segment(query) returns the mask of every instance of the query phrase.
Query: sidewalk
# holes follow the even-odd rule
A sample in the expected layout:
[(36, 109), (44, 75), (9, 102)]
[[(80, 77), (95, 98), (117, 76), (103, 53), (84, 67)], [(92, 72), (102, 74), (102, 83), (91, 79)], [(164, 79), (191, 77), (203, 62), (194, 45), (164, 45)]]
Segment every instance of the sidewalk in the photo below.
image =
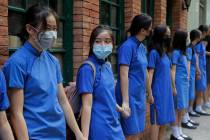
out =
[[(194, 130), (187, 129), (183, 129), (183, 132), (189, 136), (192, 136), (190, 137), (194, 140), (210, 140), (210, 116), (202, 116), (198, 118), (193, 117), (195, 118), (191, 118), (197, 122), (201, 123), (200, 124), (198, 128)], [(170, 140), (169, 139), (171, 132), (168, 132), (166, 140)], [(209, 110), (208, 112), (210, 112)]]

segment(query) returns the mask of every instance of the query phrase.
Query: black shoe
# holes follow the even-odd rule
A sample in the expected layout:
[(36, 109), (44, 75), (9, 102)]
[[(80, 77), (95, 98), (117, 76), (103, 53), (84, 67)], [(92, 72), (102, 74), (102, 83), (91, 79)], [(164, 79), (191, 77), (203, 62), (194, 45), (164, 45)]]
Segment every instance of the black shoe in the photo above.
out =
[[(175, 137), (175, 136), (171, 135), (170, 138), (170, 140), (181, 140)], [(183, 137), (182, 136), (182, 138), (183, 138)]]
[(196, 129), (197, 127), (193, 125), (193, 124), (189, 122), (185, 123), (182, 122), (181, 124), (183, 128), (192, 129)]
[(199, 117), (201, 116), (197, 113), (193, 111), (194, 112), (189, 112), (189, 116), (194, 117)]
[(182, 135), (181, 136), (186, 140), (192, 140), (192, 138), (188, 136), (184, 135), (186, 136)]
[(197, 114), (205, 116), (210, 116), (210, 114), (204, 111), (199, 112), (201, 111), (195, 111)]
[(194, 121), (190, 119), (189, 122), (194, 125), (197, 126), (199, 126), (199, 123)]

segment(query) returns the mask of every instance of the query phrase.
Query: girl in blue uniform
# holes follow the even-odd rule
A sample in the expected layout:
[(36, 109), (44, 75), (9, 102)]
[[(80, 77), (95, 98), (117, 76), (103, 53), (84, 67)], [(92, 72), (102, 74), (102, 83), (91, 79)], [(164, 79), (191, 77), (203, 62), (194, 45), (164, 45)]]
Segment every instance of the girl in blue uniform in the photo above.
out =
[(173, 39), (173, 44), (172, 63), (172, 76), (175, 81), (176, 91), (177, 93), (174, 100), (175, 104), (176, 114), (176, 121), (177, 122), (173, 123), (172, 130), (171, 140), (180, 140), (189, 139), (189, 137), (184, 134), (183, 133), (181, 127), (181, 120), (185, 109), (186, 110), (188, 107), (188, 100), (189, 96), (188, 93), (189, 84), (189, 80), (188, 75), (189, 77), (188, 68), (186, 54), (186, 46), (188, 34), (187, 32), (181, 30), (177, 30), (179, 31), (176, 31)]
[[(190, 63), (190, 71), (189, 88), (189, 106), (188, 111), (190, 116), (198, 117), (200, 115), (195, 112), (194, 113), (193, 107), (195, 96), (195, 80), (197, 75), (197, 79), (200, 75), (200, 72), (198, 64), (198, 57), (196, 53), (195, 52), (195, 45), (200, 41), (201, 35), (200, 31), (195, 29), (190, 32), (190, 38), (191, 42), (189, 46), (187, 48), (187, 58)], [(193, 123), (187, 114), (187, 121), (190, 120), (194, 125), (194, 121)]]
[(82, 107), (81, 126), (84, 136), (90, 140), (101, 140), (99, 139), (108, 140), (125, 140), (123, 133), (120, 123), (118, 119), (117, 106), (114, 89), (115, 87), (114, 81), (114, 77), (112, 72), (111, 65), (107, 60), (107, 57), (112, 53), (113, 45), (113, 36), (111, 31), (108, 27), (104, 26), (97, 26), (92, 32), (90, 39), (90, 52), (87, 61), (91, 61), (95, 68), (94, 70), (90, 64), (83, 64), (79, 69), (77, 76), (77, 87), (78, 91), (82, 98)]
[[(200, 25), (199, 28), (199, 29), (202, 33), (201, 41), (195, 47), (195, 51), (198, 55), (199, 61), (198, 61), (201, 74), (201, 78), (196, 80), (195, 84), (196, 92), (196, 110), (195, 108), (196, 113), (200, 114), (201, 115), (210, 115), (205, 111), (203, 110), (202, 105), (202, 100), (206, 98), (204, 98), (207, 85), (206, 68), (206, 49), (205, 42), (202, 40), (206, 37), (208, 30), (208, 26), (204, 25)], [(204, 101), (204, 105), (206, 103), (205, 99)]]
[(34, 5), (27, 10), (26, 15), (26, 22), (23, 33), (26, 38), (23, 47), (16, 51), (8, 60), (5, 64), (3, 69), (7, 83), (11, 105), (10, 109), (11, 123), (14, 129), (14, 132), (18, 140), (62, 140), (66, 139), (66, 121), (75, 133), (78, 140), (86, 140), (83, 136), (75, 120), (74, 115), (66, 97), (65, 94), (62, 83), (62, 76), (59, 61), (45, 49), (51, 48), (57, 35), (56, 13), (47, 7), (43, 7), (39, 5)]
[(10, 140), (14, 140), (14, 139), (11, 128), (7, 119), (6, 115), (5, 110), (8, 109), (9, 105), (9, 101), (7, 96), (6, 83), (5, 78), (3, 73), (0, 68), (0, 139), (2, 140), (6, 140), (6, 139)]
[[(131, 36), (118, 48), (118, 79), (116, 87), (116, 95), (118, 104), (122, 106), (123, 112), (121, 116), (121, 124), (125, 135), (127, 140), (138, 140), (138, 135), (144, 131), (145, 125), (146, 103), (146, 89), (147, 67), (147, 59), (146, 55), (147, 51), (146, 47), (142, 43), (146, 36), (149, 36), (152, 29), (152, 19), (150, 16), (143, 14), (134, 17), (131, 24), (129, 31)], [(152, 95), (150, 94), (149, 98), (150, 98), (152, 102)]]
[(171, 63), (167, 53), (169, 49), (171, 43), (170, 30), (167, 26), (158, 26), (154, 28), (154, 30), (152, 39), (152, 43), (149, 48), (148, 66), (149, 70), (149, 77), (151, 78), (152, 84), (152, 92), (154, 100), (154, 105), (153, 103), (150, 107), (150, 115), (152, 127), (151, 128), (151, 139), (154, 140), (164, 140), (165, 125), (171, 123), (175, 121), (175, 112), (174, 108), (173, 95), (171, 77)]

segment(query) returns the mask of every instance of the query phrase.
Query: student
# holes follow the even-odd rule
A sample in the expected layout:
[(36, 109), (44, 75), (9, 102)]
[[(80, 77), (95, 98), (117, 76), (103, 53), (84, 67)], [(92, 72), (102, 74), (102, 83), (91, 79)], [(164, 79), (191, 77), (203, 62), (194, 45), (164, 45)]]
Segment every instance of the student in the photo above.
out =
[(148, 66), (149, 72), (150, 81), (152, 81), (152, 93), (154, 98), (154, 102), (155, 103), (150, 106), (150, 114), (152, 127), (151, 128), (151, 140), (164, 140), (165, 129), (166, 125), (175, 121), (175, 112), (174, 108), (173, 95), (171, 77), (171, 63), (167, 53), (171, 44), (170, 29), (166, 26), (158, 25), (160, 26), (155, 27), (154, 30), (152, 39), (152, 43), (149, 48)]
[[(145, 37), (149, 36), (152, 30), (152, 18), (145, 14), (141, 14), (134, 17), (131, 24), (129, 31), (131, 36), (118, 48), (118, 79), (116, 87), (116, 96), (118, 104), (122, 106), (123, 113), (121, 113), (121, 124), (125, 135), (127, 140), (137, 140), (140, 133), (144, 131), (145, 126), (146, 104), (146, 95), (147, 61), (147, 55), (146, 57), (147, 50), (142, 42), (145, 38)], [(152, 102), (152, 94), (149, 95), (150, 102)]]
[(8, 110), (9, 105), (9, 101), (7, 96), (6, 83), (5, 78), (3, 73), (0, 68), (0, 139), (3, 140), (14, 140), (14, 139), (10, 125), (9, 125), (5, 111), (7, 108)]
[(11, 122), (15, 134), (18, 140), (29, 140), (27, 139), (36, 140), (62, 140), (66, 139), (66, 121), (75, 134), (76, 134), (77, 140), (87, 140), (83, 136), (77, 124), (72, 111), (65, 94), (62, 83), (62, 78), (59, 61), (45, 49), (51, 48), (57, 36), (57, 28), (56, 15), (54, 11), (47, 7), (44, 7), (40, 5), (34, 5), (27, 10), (26, 15), (26, 22), (24, 26), (25, 31), (22, 33), (25, 35), (26, 39), (23, 46), (12, 55), (5, 64), (3, 69), (7, 83), (7, 86), (9, 90), (9, 97), (11, 104), (10, 110)]
[(207, 43), (206, 48), (206, 67), (207, 79), (207, 83), (206, 98), (206, 104), (204, 105), (206, 108), (210, 108), (210, 103), (209, 99), (210, 91), (210, 25), (209, 28), (208, 33), (205, 39)]
[(186, 53), (188, 62), (188, 73), (190, 74), (189, 79), (189, 93), (188, 91), (189, 99), (189, 104), (188, 111), (186, 111), (182, 119), (182, 127), (192, 129), (197, 128), (195, 127), (199, 125), (199, 123), (197, 123), (190, 118), (188, 112), (189, 110), (190, 114), (191, 115), (197, 117), (200, 115), (193, 111), (193, 106), (195, 94), (195, 86), (196, 70), (200, 74), (198, 63), (196, 63), (196, 58), (198, 61), (198, 58), (194, 50), (195, 49), (194, 47), (200, 40), (201, 34), (199, 30), (192, 30), (190, 33), (190, 37), (191, 43), (188, 45)]
[(107, 57), (112, 53), (114, 42), (112, 32), (107, 26), (98, 26), (92, 31), (90, 39), (90, 52), (87, 61), (91, 61), (95, 67), (95, 78), (94, 75), (94, 69), (88, 64), (83, 64), (79, 69), (77, 76), (77, 87), (78, 91), (81, 95), (82, 99), (82, 107), (81, 126), (84, 136), (90, 140), (101, 140), (99, 139), (108, 140), (125, 140), (123, 133), (120, 123), (118, 119), (118, 114), (116, 108), (117, 103), (116, 102), (114, 89), (115, 87), (114, 81), (114, 77), (112, 72), (111, 65), (107, 60)]
[(201, 25), (200, 24), (199, 29), (202, 33), (201, 41), (195, 46), (195, 51), (198, 55), (199, 61), (198, 60), (200, 70), (201, 72), (201, 78), (196, 80), (195, 84), (196, 92), (196, 107), (195, 109), (196, 113), (200, 114), (201, 115), (210, 115), (210, 114), (203, 110), (202, 105), (206, 103), (208, 102), (204, 100), (204, 103), (202, 104), (202, 100), (206, 98), (203, 98), (205, 95), (207, 85), (206, 68), (206, 48), (205, 44), (206, 42), (204, 40), (208, 32), (208, 26), (206, 25)]
[[(199, 30), (195, 29), (190, 32), (190, 38), (191, 42), (189, 46), (187, 48), (187, 58), (190, 63), (190, 71), (189, 88), (189, 106), (188, 111), (190, 116), (197, 117), (201, 116), (195, 112), (194, 113), (193, 107), (195, 96), (195, 80), (197, 75), (197, 78), (200, 77), (200, 70), (198, 64), (198, 56), (195, 52), (195, 46), (200, 40), (201, 36), (201, 32)], [(187, 119), (189, 122), (189, 117), (187, 114)]]
[(173, 80), (175, 76), (175, 84), (177, 93), (174, 100), (175, 100), (176, 117), (176, 121), (172, 126), (172, 131), (171, 140), (178, 140), (191, 139), (190, 137), (184, 134), (183, 134), (181, 126), (181, 120), (183, 116), (184, 110), (188, 108), (188, 94), (189, 80), (188, 75), (189, 77), (188, 68), (186, 54), (186, 47), (187, 39), (188, 35), (187, 32), (181, 30), (177, 30), (174, 35), (173, 42), (172, 64), (172, 66)]

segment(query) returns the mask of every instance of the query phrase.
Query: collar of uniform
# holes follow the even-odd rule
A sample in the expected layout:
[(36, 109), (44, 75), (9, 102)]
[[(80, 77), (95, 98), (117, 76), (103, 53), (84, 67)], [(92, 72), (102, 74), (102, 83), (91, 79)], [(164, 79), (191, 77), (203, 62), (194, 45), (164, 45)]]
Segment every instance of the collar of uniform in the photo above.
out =
[(27, 40), (24, 44), (24, 47), (29, 51), (36, 56), (40, 56), (42, 52), (40, 52), (36, 49), (33, 47), (32, 46)]
[(142, 42), (137, 39), (136, 36), (130, 36), (131, 40), (132, 40), (138, 45), (136, 46), (140, 46), (140, 45)]
[(98, 59), (94, 54), (90, 56), (91, 59), (96, 62), (100, 64), (104, 64), (106, 61), (102, 59)]

